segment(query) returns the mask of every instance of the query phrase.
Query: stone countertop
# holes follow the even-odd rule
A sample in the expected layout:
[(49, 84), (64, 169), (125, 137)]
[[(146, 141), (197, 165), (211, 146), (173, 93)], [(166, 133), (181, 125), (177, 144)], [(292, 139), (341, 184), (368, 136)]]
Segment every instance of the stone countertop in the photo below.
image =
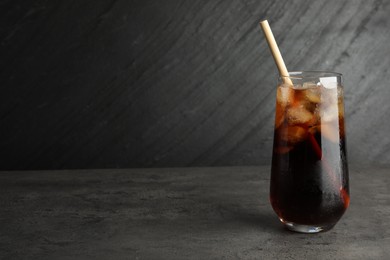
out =
[(0, 259), (306, 259), (388, 259), (390, 252), (390, 188), (389, 167), (350, 167), (351, 204), (345, 215), (331, 231), (317, 234), (303, 234), (290, 232), (283, 228), (273, 211), (268, 200), (270, 170), (268, 166), (256, 167), (124, 169), (0, 172)]

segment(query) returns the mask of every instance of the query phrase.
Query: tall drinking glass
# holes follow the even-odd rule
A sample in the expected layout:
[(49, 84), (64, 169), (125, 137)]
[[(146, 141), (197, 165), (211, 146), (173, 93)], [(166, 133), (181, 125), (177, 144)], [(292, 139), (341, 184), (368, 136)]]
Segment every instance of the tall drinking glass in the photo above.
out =
[(329, 72), (303, 71), (289, 73), (294, 86), (292, 86), (283, 82), (290, 82), (283, 77), (279, 77), (276, 99), (276, 112), (271, 177), (270, 198), (272, 206), (282, 223), (290, 230), (307, 233), (313, 233), (331, 229), (338, 221), (344, 213), (349, 205), (349, 187), (345, 137), (342, 74)]

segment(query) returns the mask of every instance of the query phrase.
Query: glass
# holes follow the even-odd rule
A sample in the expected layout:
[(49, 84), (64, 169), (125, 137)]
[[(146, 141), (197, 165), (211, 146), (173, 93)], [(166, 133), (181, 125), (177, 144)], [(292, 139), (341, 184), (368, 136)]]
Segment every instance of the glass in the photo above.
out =
[(345, 136), (342, 74), (331, 72), (304, 71), (302, 72), (290, 72), (290, 78), (295, 86), (288, 85), (285, 77), (279, 77), (277, 90), (274, 139), (271, 174), (270, 200), (274, 210), (283, 224), (290, 230), (307, 233), (314, 233), (331, 229), (338, 221), (344, 213), (349, 205), (349, 186)]

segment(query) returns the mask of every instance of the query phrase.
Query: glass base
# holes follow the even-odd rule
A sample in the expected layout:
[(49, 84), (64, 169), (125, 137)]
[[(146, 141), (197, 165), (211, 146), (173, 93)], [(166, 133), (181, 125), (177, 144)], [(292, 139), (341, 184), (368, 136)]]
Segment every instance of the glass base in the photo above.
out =
[(285, 226), (288, 229), (295, 232), (306, 233), (318, 233), (318, 232), (330, 230), (334, 225), (334, 224), (329, 225), (325, 226), (304, 225), (303, 225), (285, 221), (281, 219), (282, 222)]

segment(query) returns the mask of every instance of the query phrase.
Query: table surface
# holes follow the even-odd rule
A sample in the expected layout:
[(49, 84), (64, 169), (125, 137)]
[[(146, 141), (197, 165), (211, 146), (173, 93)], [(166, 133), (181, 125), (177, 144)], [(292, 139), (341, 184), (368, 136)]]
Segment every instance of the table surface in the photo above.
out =
[(11, 259), (220, 259), (390, 259), (390, 182), (388, 176), (390, 167), (350, 167), (351, 204), (345, 215), (331, 231), (317, 234), (301, 234), (285, 230), (273, 212), (268, 199), (270, 170), (268, 166), (257, 167), (134, 169), (0, 172), (0, 259)]

